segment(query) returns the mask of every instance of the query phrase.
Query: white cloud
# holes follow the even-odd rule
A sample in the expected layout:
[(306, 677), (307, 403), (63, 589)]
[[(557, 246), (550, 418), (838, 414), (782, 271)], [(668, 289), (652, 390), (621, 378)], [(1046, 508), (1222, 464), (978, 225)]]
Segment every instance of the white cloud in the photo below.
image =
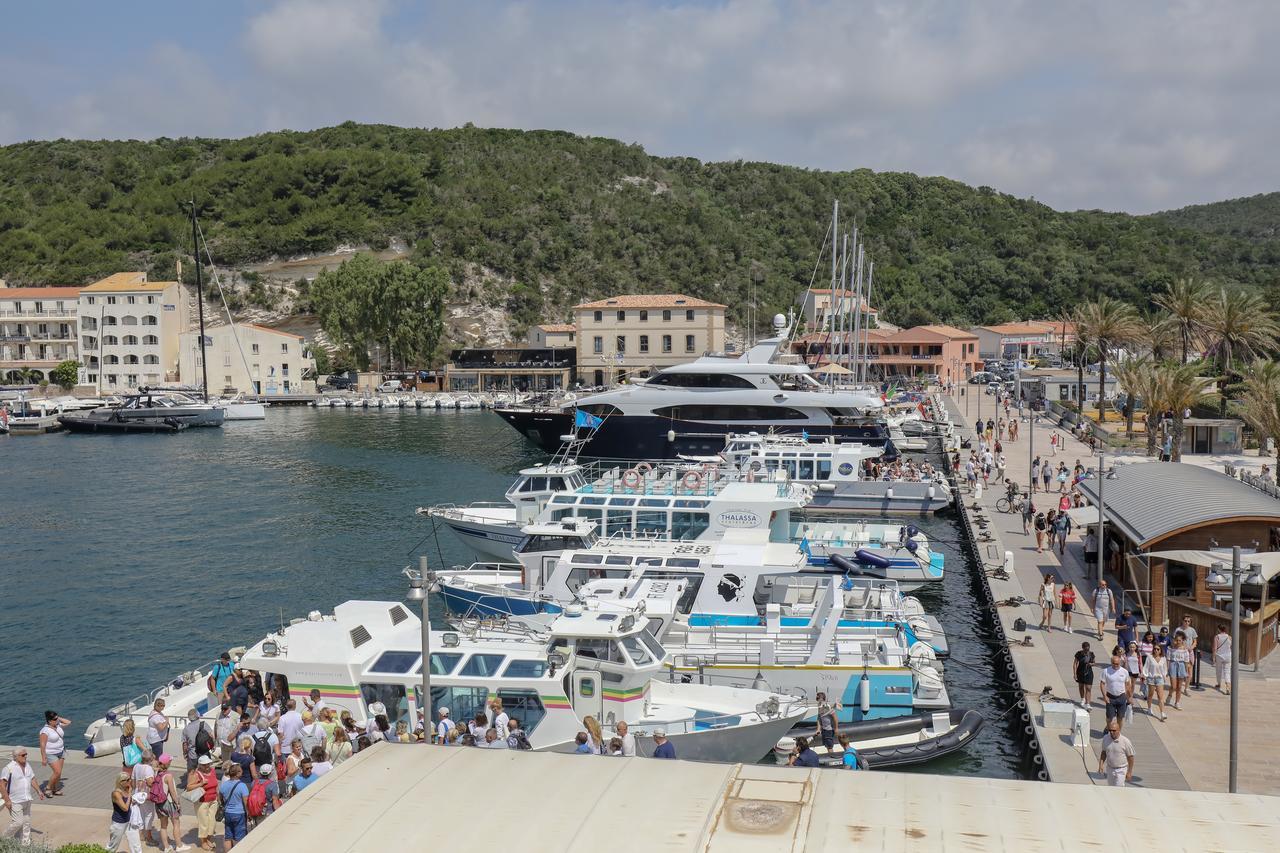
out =
[[(867, 167), (940, 174), (1069, 207), (1103, 207), (1142, 211), (1280, 188), (1280, 162), (1269, 149), (1280, 134), (1280, 106), (1269, 90), (1280, 76), (1280, 5), (1244, 0), (1227, 6), (1205, 1), (1049, 4), (1029, 0), (968, 4), (946, 2), (731, 0), (723, 2), (478, 2), (420, 7), (394, 0), (284, 0), (266, 8), (252, 7), (238, 41), (202, 58), (166, 45), (134, 45), (144, 60), (115, 75), (83, 77), (52, 99), (0, 88), (0, 140), (67, 135), (241, 134), (282, 127), (313, 128), (349, 119), (421, 126), (478, 125), (562, 129), (641, 142), (658, 154), (771, 160), (823, 168)], [(0, 80), (17, 60), (0, 58)]]

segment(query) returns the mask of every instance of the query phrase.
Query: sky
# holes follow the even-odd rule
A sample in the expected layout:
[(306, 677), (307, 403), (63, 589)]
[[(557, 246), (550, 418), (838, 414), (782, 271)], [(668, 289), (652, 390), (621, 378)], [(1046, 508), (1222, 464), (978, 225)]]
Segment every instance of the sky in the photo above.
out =
[(1280, 189), (1280, 0), (1072, 0), (995, 0), (612, 2), (584, 0), (428, 2), (401, 0), (223, 0), (213, 3), (53, 1), (7, 4), (0, 62), (0, 144), (55, 138), (233, 137), (286, 128), (304, 130), (352, 120), (421, 127), (478, 126), (557, 129), (639, 143), (652, 153), (715, 160), (763, 160), (820, 169), (868, 168), (944, 176), (1042, 201), (1060, 209), (1095, 208), (1142, 213)]

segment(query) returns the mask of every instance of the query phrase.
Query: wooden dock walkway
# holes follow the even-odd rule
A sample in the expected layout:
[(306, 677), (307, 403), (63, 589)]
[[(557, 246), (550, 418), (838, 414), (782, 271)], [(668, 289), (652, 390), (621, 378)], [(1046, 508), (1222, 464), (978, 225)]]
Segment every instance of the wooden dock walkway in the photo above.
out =
[[(979, 544), (988, 564), (1001, 563), (1005, 550), (1013, 553), (1014, 569), (1009, 581), (987, 578), (997, 601), (1020, 595), (1027, 600), (1021, 608), (1001, 607), (996, 612), (1012, 641), (1030, 635), (1033, 646), (1011, 646), (1014, 662), (1030, 708), (1051, 781), (1103, 784), (1097, 769), (1097, 753), (1106, 723), (1095, 679), (1089, 756), (1072, 746), (1071, 731), (1044, 728), (1038, 689), (1048, 686), (1054, 696), (1078, 699), (1073, 670), (1073, 655), (1088, 640), (1102, 669), (1117, 639), (1111, 625), (1104, 626), (1104, 639), (1098, 642), (1091, 604), (1094, 566), (1084, 566), (1082, 530), (1072, 532), (1065, 555), (1048, 550), (1037, 554), (1034, 533), (1023, 534), (1021, 515), (994, 510), (1004, 488), (993, 481), (974, 507), (974, 496), (964, 493), (964, 511), (971, 519), (986, 518), (993, 542)], [(1134, 783), (1138, 786), (1176, 790), (1226, 791), (1229, 699), (1212, 688), (1213, 666), (1202, 663), (1202, 681), (1209, 689), (1194, 690), (1179, 710), (1167, 709), (1168, 721), (1146, 715), (1145, 702), (1136, 701), (1133, 720), (1124, 726), (1124, 733), (1132, 740), (1137, 754)], [(1265, 665), (1263, 674), (1241, 673), (1239, 791), (1273, 795), (1280, 794), (1280, 744), (1268, 719), (1280, 700), (1280, 677), (1268, 678)], [(1017, 442), (1003, 441), (1007, 476), (1026, 490), (1031, 459), (1036, 455), (1073, 467), (1076, 461), (1096, 469), (1097, 457), (1052, 420), (1040, 415), (1034, 426), (1024, 419)], [(1056, 612), (1053, 631), (1041, 631), (1037, 592), (1045, 574), (1052, 574), (1058, 586), (1070, 580), (1080, 593), (1071, 634), (1062, 629), (1062, 614)], [(956, 398), (942, 395), (961, 436), (972, 438), (978, 415), (972, 401), (968, 418)], [(1056, 507), (1056, 491), (1049, 502), (1040, 491), (1034, 505), (1043, 511)], [(995, 417), (993, 397), (983, 399), (983, 417)], [(1027, 631), (1014, 634), (1011, 623), (1020, 615), (1027, 623)], [(1049, 434), (1056, 433), (1061, 441), (1055, 456), (1050, 449)]]

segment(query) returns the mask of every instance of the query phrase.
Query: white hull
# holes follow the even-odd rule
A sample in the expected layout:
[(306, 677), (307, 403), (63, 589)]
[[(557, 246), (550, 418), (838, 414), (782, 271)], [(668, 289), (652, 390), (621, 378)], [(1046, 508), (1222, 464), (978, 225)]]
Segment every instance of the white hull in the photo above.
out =
[(266, 405), (262, 403), (241, 403), (227, 404), (221, 407), (225, 413), (225, 420), (230, 421), (253, 420), (266, 420)]

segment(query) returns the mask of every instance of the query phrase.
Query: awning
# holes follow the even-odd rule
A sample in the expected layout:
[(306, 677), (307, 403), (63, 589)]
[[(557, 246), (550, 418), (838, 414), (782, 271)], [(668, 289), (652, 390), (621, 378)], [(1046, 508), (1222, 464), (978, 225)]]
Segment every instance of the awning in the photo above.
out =
[(819, 374), (848, 375), (852, 374), (852, 371), (837, 363), (829, 362), (813, 370), (812, 373)]
[[(1209, 567), (1216, 563), (1222, 563), (1225, 569), (1229, 570), (1232, 558), (1230, 550), (1216, 550), (1177, 549), (1173, 550), (1151, 552), (1146, 556), (1198, 566)], [(1269, 580), (1280, 573), (1280, 552), (1242, 553), (1241, 564), (1247, 571), (1250, 564), (1259, 563), (1264, 578)]]
[(1067, 510), (1067, 514), (1073, 525), (1078, 526), (1083, 526), (1097, 523), (1099, 515), (1099, 509), (1095, 506), (1084, 506), (1086, 507), (1071, 508)]

